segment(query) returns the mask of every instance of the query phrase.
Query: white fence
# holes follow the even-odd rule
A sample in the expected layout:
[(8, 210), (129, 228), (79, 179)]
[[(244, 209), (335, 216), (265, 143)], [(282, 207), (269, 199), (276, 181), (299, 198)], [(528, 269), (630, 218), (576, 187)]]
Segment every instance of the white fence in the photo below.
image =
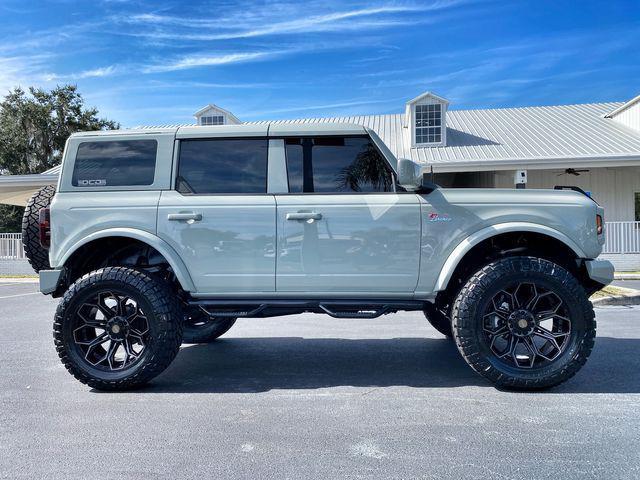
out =
[[(622, 222), (607, 222), (605, 230), (606, 240), (603, 253), (608, 254), (640, 254), (640, 222), (628, 221)], [(21, 260), (26, 258), (22, 246), (20, 233), (0, 233), (0, 259), (5, 260)]]
[(603, 253), (608, 254), (635, 254), (640, 253), (640, 222), (632, 221), (620, 221), (618, 222), (606, 222), (605, 229), (605, 233), (606, 239)]
[(21, 233), (0, 233), (0, 259), (5, 260), (21, 260), (26, 259), (21, 240)]

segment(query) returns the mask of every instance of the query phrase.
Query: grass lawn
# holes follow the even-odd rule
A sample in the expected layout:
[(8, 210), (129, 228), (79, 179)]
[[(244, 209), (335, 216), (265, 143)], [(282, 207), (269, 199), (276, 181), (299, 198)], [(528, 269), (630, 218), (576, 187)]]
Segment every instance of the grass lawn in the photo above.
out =
[(637, 290), (609, 285), (595, 293), (590, 297), (592, 300), (609, 296), (628, 296), (637, 294)]

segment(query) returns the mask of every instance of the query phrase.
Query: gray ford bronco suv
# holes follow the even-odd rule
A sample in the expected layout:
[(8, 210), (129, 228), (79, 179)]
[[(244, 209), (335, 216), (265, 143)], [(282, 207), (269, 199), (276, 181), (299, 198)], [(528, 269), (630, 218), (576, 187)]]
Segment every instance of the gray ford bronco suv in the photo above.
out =
[(613, 279), (613, 266), (597, 258), (604, 242), (604, 211), (583, 192), (564, 190), (443, 189), (433, 184), (414, 162), (396, 158), (374, 132), (357, 124), (312, 124), (267, 124), (88, 132), (72, 135), (67, 142), (59, 184), (36, 193), (25, 210), (24, 246), (40, 278), (40, 291), (61, 298), (54, 320), (54, 343), (63, 364), (78, 380), (96, 389), (119, 390), (144, 384), (162, 372), (176, 356), (182, 343), (211, 342), (230, 329), (238, 317), (266, 317), (313, 312), (340, 318), (372, 318), (399, 311), (420, 311), (439, 332), (452, 339), (469, 366), (498, 386), (519, 389), (538, 389), (554, 386), (573, 376), (583, 366), (593, 347), (596, 327), (589, 295)]

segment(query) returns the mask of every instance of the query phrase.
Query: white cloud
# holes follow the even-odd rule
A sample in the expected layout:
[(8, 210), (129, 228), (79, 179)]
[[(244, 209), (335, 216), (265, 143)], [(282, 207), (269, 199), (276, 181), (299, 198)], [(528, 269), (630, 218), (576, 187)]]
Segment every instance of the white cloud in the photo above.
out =
[(42, 74), (41, 77), (45, 82), (68, 81), (72, 82), (78, 79), (96, 78), (106, 77), (125, 72), (124, 66), (118, 65), (109, 65), (111, 66), (101, 67), (86, 70), (75, 73), (66, 74), (48, 73)]
[(207, 66), (214, 66), (244, 62), (262, 59), (279, 54), (273, 51), (271, 52), (249, 52), (235, 53), (216, 55), (194, 55), (186, 56), (164, 63), (159, 63), (147, 66), (142, 69), (143, 73), (150, 73), (167, 72)]
[(26, 87), (48, 82), (47, 74), (43, 72), (52, 57), (51, 55), (42, 54), (38, 55), (19, 57), (21, 56), (0, 57), (0, 98), (9, 90), (18, 86)]
[[(136, 15), (129, 17), (119, 17), (119, 20), (128, 23), (175, 27), (185, 27), (189, 31), (160, 30), (128, 32), (129, 35), (160, 39), (174, 39), (208, 41), (254, 38), (264, 36), (303, 33), (314, 33), (334, 31), (351, 31), (419, 23), (421, 20), (415, 17), (402, 19), (394, 18), (371, 20), (357, 20), (363, 18), (440, 10), (468, 2), (468, 0), (450, 0), (408, 5), (392, 4), (333, 12), (325, 14), (309, 16), (307, 12), (315, 7), (296, 9), (295, 4), (289, 4), (279, 8), (286, 10), (287, 16), (298, 16), (294, 20), (273, 21), (273, 9), (250, 14), (243, 22), (242, 17), (206, 19), (181, 17), (149, 13)], [(240, 25), (235, 29), (230, 29), (225, 25)], [(284, 12), (279, 12), (278, 18), (282, 18)]]
[(284, 113), (293, 113), (302, 111), (307, 112), (334, 109), (338, 109), (348, 107), (360, 106), (398, 102), (404, 99), (404, 97), (399, 97), (395, 98), (388, 98), (381, 100), (361, 99), (345, 102), (331, 103), (311, 105), (307, 105), (299, 107), (281, 108), (263, 111), (259, 111), (250, 112), (254, 115), (260, 116)]
[(121, 69), (115, 65), (109, 65), (111, 66), (97, 68), (83, 71), (76, 75), (79, 78), (86, 78), (105, 77), (110, 76), (118, 72)]

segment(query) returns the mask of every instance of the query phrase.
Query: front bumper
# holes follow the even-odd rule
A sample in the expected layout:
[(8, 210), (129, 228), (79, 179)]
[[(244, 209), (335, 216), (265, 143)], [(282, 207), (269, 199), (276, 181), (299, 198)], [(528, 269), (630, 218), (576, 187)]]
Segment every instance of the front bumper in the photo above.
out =
[(52, 270), (41, 270), (39, 273), (39, 282), (40, 292), (44, 294), (50, 294), (55, 292), (59, 283), (63, 270), (61, 269), (57, 270), (56, 269)]
[(612, 263), (606, 260), (600, 260), (597, 259), (593, 260), (587, 260), (584, 262), (588, 274), (591, 280), (605, 286), (611, 283), (614, 278), (614, 267)]

